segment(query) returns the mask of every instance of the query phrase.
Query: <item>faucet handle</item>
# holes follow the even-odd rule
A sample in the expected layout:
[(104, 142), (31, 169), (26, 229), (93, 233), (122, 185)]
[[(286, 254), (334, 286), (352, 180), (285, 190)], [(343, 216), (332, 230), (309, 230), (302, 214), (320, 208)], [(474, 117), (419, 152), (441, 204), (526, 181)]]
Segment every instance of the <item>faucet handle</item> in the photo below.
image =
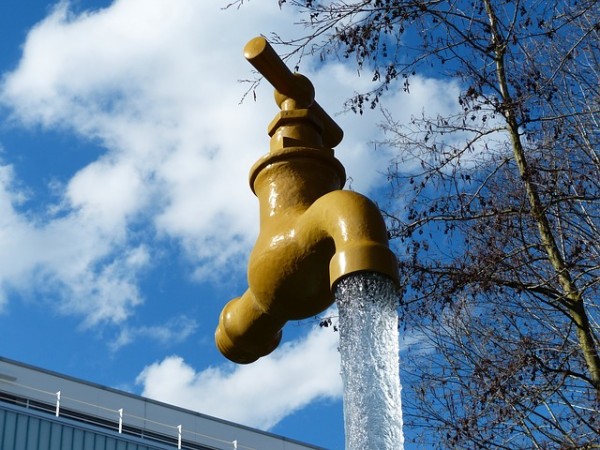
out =
[(310, 109), (314, 112), (322, 123), (323, 129), (322, 137), (324, 146), (333, 148), (342, 141), (343, 131), (335, 121), (323, 109), (314, 99), (314, 88), (307, 78), (291, 72), (272, 47), (264, 37), (260, 36), (254, 38), (247, 43), (244, 49), (244, 56), (271, 84), (278, 93), (293, 99), (300, 105)]

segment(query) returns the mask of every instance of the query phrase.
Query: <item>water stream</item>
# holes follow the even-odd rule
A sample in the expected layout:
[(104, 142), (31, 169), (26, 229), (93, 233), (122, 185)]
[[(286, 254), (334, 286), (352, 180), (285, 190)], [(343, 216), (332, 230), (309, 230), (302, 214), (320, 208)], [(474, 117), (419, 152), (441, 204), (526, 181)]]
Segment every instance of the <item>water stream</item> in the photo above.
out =
[(401, 401), (400, 394), (399, 359), (397, 300), (394, 284), (387, 278), (375, 273), (357, 273), (342, 279), (336, 287), (335, 293), (339, 311), (340, 348), (342, 372), (344, 387), (344, 416), (346, 440), (346, 450), (403, 450), (403, 443)]

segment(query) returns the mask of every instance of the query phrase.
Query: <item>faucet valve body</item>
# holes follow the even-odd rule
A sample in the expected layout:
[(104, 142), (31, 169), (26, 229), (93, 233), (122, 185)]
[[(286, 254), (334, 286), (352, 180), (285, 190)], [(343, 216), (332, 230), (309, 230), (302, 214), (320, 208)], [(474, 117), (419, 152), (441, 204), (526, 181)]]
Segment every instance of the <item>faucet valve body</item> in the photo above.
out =
[[(306, 78), (291, 73), (281, 75), (282, 67), (288, 70), (263, 38), (255, 38), (245, 48), (258, 48), (261, 52), (245, 52), (251, 63), (259, 61), (257, 67), (276, 86), (276, 100), (282, 109), (268, 128), (271, 139), (270, 153), (261, 158), (251, 169), (250, 184), (259, 201), (260, 213), (260, 232), (248, 264), (248, 289), (243, 295), (230, 301), (222, 311), (215, 335), (216, 346), (229, 359), (238, 363), (249, 363), (272, 352), (281, 341), (281, 331), (286, 322), (315, 316), (329, 307), (334, 302), (333, 285), (343, 277), (354, 272), (378, 272), (398, 282), (397, 260), (388, 245), (386, 226), (377, 206), (361, 194), (342, 190), (346, 177), (344, 168), (335, 157), (331, 148), (341, 140), (341, 130), (314, 100), (314, 90), (306, 88)], [(290, 91), (294, 96), (293, 80), (301, 80), (300, 101), (289, 96)], [(276, 83), (283, 85), (286, 95), (280, 92)], [(268, 62), (275, 57), (280, 63)], [(268, 71), (277, 68), (275, 75)], [(306, 91), (311, 94), (307, 102)]]

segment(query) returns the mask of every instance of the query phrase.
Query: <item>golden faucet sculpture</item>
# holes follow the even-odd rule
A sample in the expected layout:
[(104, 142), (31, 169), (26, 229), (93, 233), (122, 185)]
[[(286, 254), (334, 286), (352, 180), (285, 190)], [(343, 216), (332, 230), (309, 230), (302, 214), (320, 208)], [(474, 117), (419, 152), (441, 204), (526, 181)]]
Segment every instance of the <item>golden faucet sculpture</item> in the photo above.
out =
[(342, 190), (346, 177), (344, 167), (334, 156), (333, 148), (342, 141), (343, 131), (314, 99), (314, 88), (306, 77), (290, 71), (264, 38), (256, 37), (244, 47), (244, 56), (275, 88), (275, 100), (281, 110), (269, 125), (270, 152), (255, 163), (250, 172), (250, 187), (258, 198), (260, 210), (260, 232), (249, 260), (247, 292), (227, 304), (221, 313), (215, 335), (216, 345), (224, 356), (237, 363), (248, 364), (272, 352), (279, 344), (283, 327), (287, 321), (304, 319), (317, 315), (334, 302), (333, 287), (344, 276), (357, 272), (374, 272), (382, 274), (398, 282), (397, 260), (389, 248), (385, 223), (376, 205), (361, 194)]

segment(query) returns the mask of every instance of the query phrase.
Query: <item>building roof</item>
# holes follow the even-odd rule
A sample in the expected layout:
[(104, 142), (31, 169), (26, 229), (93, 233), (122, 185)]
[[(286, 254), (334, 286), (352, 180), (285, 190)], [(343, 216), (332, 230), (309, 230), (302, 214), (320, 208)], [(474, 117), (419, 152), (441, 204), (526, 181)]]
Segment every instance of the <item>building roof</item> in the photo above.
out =
[[(146, 443), (135, 448), (162, 449), (177, 448), (199, 450), (205, 449), (228, 450), (325, 450), (318, 447), (157, 401), (122, 391), (0, 357), (0, 410), (10, 410), (12, 414), (27, 414), (55, 423), (60, 421), (76, 427), (91, 428), (109, 439), (140, 440)], [(7, 433), (6, 424), (0, 423), (0, 434)], [(5, 413), (0, 419), (9, 420)]]

